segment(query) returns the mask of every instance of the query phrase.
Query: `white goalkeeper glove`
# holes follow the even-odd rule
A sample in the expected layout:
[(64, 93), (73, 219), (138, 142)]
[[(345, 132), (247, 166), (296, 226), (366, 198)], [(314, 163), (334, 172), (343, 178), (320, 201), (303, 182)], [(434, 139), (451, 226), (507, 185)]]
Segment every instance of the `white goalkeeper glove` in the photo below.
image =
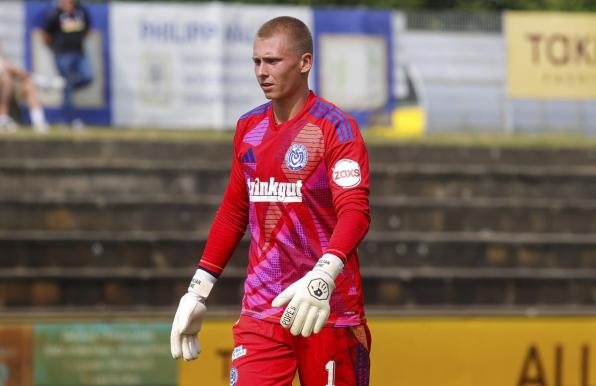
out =
[(203, 318), (206, 312), (205, 301), (217, 279), (205, 271), (198, 268), (189, 286), (188, 291), (181, 299), (173, 321), (170, 338), (171, 352), (174, 359), (182, 357), (187, 361), (196, 359), (201, 351), (201, 347), (197, 335), (201, 328)]
[(324, 254), (318, 261), (313, 269), (300, 279), (292, 284), (279, 294), (272, 302), (272, 307), (278, 307), (289, 303), (281, 317), (280, 324), (285, 328), (290, 328), (291, 333), (295, 336), (301, 334), (305, 337), (310, 336), (311, 332), (318, 333), (324, 326), (329, 316), (330, 310), (330, 300), (331, 294), (335, 287), (335, 279), (343, 268), (344, 264), (340, 258), (331, 254)]

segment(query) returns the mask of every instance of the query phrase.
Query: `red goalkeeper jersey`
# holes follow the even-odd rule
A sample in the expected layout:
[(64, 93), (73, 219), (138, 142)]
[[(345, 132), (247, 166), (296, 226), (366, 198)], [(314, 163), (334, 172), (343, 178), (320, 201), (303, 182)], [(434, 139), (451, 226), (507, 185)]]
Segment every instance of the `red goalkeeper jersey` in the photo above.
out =
[(243, 115), (238, 121), (234, 141), (233, 165), (227, 188), (213, 224), (199, 266), (217, 274), (221, 273), (249, 224), (251, 238), (248, 269), (241, 314), (278, 322), (284, 308), (271, 306), (272, 300), (284, 289), (310, 271), (323, 253), (331, 253), (344, 259), (345, 267), (336, 280), (336, 287), (330, 299), (331, 313), (326, 326), (352, 326), (361, 324), (365, 319), (363, 297), (357, 247), (368, 230), (370, 219), (369, 196), (369, 168), (367, 151), (355, 120), (334, 105), (311, 92), (304, 108), (297, 116), (279, 125), (275, 123), (271, 103), (264, 104)]

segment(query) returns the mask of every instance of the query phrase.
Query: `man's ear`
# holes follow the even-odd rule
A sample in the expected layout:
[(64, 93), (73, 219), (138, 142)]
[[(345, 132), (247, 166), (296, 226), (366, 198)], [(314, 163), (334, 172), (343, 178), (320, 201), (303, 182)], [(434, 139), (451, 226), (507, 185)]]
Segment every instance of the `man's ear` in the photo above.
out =
[(307, 73), (312, 69), (313, 61), (313, 54), (309, 53), (305, 53), (301, 56), (300, 63), (300, 69), (301, 73)]

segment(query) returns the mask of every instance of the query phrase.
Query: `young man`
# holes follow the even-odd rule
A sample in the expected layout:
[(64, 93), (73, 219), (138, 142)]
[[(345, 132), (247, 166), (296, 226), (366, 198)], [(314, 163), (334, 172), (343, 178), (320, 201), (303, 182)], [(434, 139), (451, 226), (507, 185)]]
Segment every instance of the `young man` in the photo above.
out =
[(85, 53), (83, 43), (89, 32), (91, 23), (89, 11), (76, 0), (57, 0), (58, 6), (49, 13), (45, 21), (43, 28), (44, 41), (53, 51), (57, 68), (60, 74), (65, 80), (63, 109), (66, 121), (75, 127), (82, 126), (82, 121), (74, 116), (73, 91), (85, 87), (93, 82), (93, 75), (91, 65)]
[(259, 85), (270, 102), (243, 115), (237, 123), (232, 170), (227, 189), (211, 229), (205, 250), (187, 293), (182, 297), (172, 325), (171, 347), (173, 358), (195, 359), (200, 351), (197, 335), (206, 311), (205, 302), (212, 288), (249, 224), (251, 232), (248, 273), (240, 318), (233, 328), (235, 348), (232, 358), (231, 385), (248, 386), (290, 386), (297, 368), (302, 386), (355, 386), (368, 385), (370, 336), (365, 319), (357, 247), (367, 232), (370, 220), (368, 154), (356, 122), (343, 111), (309, 91), (307, 79), (313, 63), (312, 37), (305, 24), (294, 18), (280, 17), (267, 21), (256, 34), (253, 50), (254, 69)]

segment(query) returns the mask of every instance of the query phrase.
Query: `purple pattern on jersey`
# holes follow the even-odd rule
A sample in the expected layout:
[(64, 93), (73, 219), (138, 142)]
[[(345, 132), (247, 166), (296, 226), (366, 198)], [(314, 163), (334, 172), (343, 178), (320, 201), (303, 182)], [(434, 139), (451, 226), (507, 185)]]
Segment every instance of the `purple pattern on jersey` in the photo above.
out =
[[(304, 195), (304, 200), (306, 203), (311, 217), (316, 228), (317, 234), (320, 241), (322, 249), (325, 250), (329, 241), (327, 235), (331, 234), (336, 222), (336, 215), (333, 206), (331, 194), (329, 192), (329, 184), (326, 176), (327, 172), (325, 163), (321, 162), (316, 170), (312, 174), (311, 178), (308, 179), (305, 184), (309, 193)], [(318, 208), (318, 213), (314, 212), (313, 208)]]
[(277, 236), (277, 240), (288, 249), (292, 249), (295, 247), (296, 241), (296, 240), (292, 238), (287, 228), (287, 226), (285, 226), (278, 232)]
[(249, 225), (251, 236), (251, 249), (254, 245), (258, 249), (258, 242), (260, 239), (260, 229), (258, 224), (258, 220), (256, 214), (256, 209), (254, 205), (249, 205)]
[[(310, 190), (323, 190), (328, 192), (329, 184), (326, 177), (327, 173), (326, 166), (324, 162), (320, 162), (316, 170), (312, 174), (312, 176), (305, 181), (305, 186)], [(330, 193), (326, 195), (330, 198), (325, 206), (332, 207), (332, 198)]]
[[(301, 220), (299, 219), (294, 211), (289, 211), (289, 215), (291, 219), (295, 229), (296, 234), (298, 237), (298, 241), (302, 251), (306, 254), (312, 255), (312, 250), (311, 252), (309, 248), (310, 244), (302, 226)], [(313, 264), (314, 266), (314, 261)]]
[(249, 309), (257, 307), (265, 304), (270, 305), (271, 299), (281, 292), (281, 284), (278, 279), (281, 275), (280, 258), (278, 251), (275, 249), (271, 249), (266, 258), (260, 261), (258, 265), (252, 266), (249, 270), (245, 284), (245, 293), (252, 296), (244, 296), (244, 307)]
[(267, 130), (269, 123), (268, 117), (265, 117), (257, 126), (245, 135), (243, 142), (250, 144), (254, 146), (261, 144), (264, 135)]
[(317, 217), (312, 210), (312, 209), (309, 208), (309, 212), (314, 223), (316, 228), (317, 234), (321, 244), (321, 248), (324, 250), (327, 250), (328, 240), (325, 230), (324, 230), (322, 225)]

